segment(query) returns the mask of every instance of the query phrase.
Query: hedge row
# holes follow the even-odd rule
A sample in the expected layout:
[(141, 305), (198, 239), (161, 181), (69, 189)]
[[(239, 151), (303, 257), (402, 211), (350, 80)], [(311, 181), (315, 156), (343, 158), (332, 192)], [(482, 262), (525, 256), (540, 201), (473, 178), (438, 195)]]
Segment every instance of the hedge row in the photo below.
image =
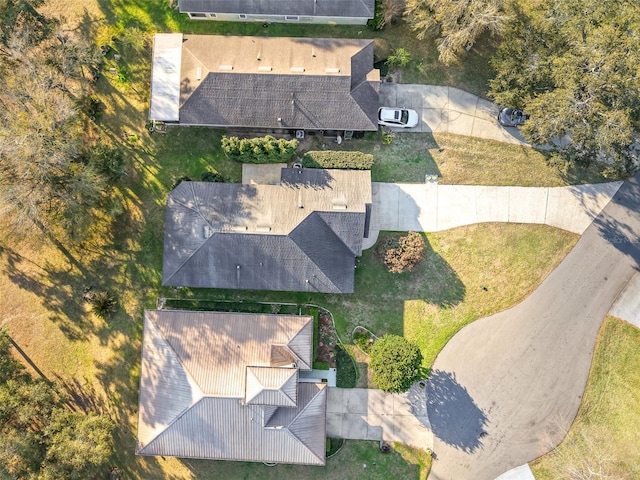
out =
[(338, 151), (327, 150), (323, 151), (309, 151), (302, 158), (301, 162), (304, 167), (315, 168), (357, 169), (360, 170), (366, 170), (371, 169), (374, 160), (372, 154), (355, 151)]
[(272, 136), (268, 135), (264, 137), (247, 139), (243, 138), (223, 136), (221, 142), (222, 149), (228, 158), (245, 163), (276, 163), (289, 161), (293, 156), (298, 146), (298, 141), (294, 139), (293, 140), (277, 139)]

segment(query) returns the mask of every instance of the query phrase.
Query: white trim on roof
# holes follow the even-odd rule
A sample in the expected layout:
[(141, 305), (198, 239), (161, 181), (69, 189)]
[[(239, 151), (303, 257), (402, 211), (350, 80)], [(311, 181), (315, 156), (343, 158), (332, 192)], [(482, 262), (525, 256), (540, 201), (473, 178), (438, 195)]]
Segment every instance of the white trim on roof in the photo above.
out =
[(154, 39), (151, 88), (151, 103), (149, 115), (149, 120), (166, 121), (179, 121), (180, 86), (181, 70), (181, 62), (183, 34), (155, 34)]

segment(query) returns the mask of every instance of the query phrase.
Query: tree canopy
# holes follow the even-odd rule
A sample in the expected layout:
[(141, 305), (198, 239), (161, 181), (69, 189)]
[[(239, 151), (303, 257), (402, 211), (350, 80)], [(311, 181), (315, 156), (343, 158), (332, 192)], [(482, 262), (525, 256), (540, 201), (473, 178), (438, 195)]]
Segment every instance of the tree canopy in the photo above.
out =
[(84, 232), (92, 220), (92, 211), (103, 199), (113, 176), (94, 163), (85, 136), (88, 118), (82, 115), (82, 106), (91, 88), (92, 72), (97, 70), (101, 56), (96, 46), (74, 39), (55, 22), (40, 15), (35, 9), (41, 2), (32, 3), (18, 0), (0, 1), (0, 81), (0, 202), (0, 211), (22, 229), (27, 229), (35, 224), (49, 229), (55, 226), (61, 226), (72, 235)]
[(428, 33), (435, 33), (438, 38), (439, 60), (447, 65), (454, 62), (467, 46), (471, 46), (482, 33), (487, 32), (494, 34), (500, 33), (505, 29), (510, 17), (505, 8), (508, 0), (407, 0), (406, 7), (406, 17), (412, 29), (417, 32), (418, 39), (424, 39)]
[(572, 161), (587, 163), (596, 158), (613, 161), (613, 166), (621, 173), (630, 168), (633, 159), (629, 147), (633, 142), (633, 132), (640, 127), (640, 5), (636, 2), (625, 0), (600, 1), (596, 0), (544, 0), (516, 10), (516, 14), (504, 34), (504, 39), (492, 62), (497, 74), (490, 84), (490, 96), (502, 105), (525, 108), (531, 117), (521, 130), (533, 144), (555, 144)]
[(71, 410), (68, 398), (57, 386), (43, 379), (34, 379), (11, 354), (11, 343), (6, 333), (0, 329), (0, 476), (33, 480), (102, 478), (113, 449), (112, 432), (115, 424), (107, 417), (94, 412), (86, 413)]
[(419, 348), (407, 341), (404, 337), (389, 334), (383, 336), (374, 343), (370, 351), (370, 364), (373, 374), (372, 378), (375, 385), (383, 391), (397, 393), (407, 391), (415, 381), (420, 379), (422, 362), (423, 358)]

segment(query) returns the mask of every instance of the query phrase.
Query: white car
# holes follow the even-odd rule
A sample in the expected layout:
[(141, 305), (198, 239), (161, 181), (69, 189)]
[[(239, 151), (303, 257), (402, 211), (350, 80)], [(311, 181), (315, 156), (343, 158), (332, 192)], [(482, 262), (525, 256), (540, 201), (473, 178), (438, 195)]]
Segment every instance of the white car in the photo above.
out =
[(419, 118), (417, 112), (410, 109), (401, 108), (381, 107), (378, 112), (378, 123), (385, 126), (401, 128), (412, 128), (418, 125)]

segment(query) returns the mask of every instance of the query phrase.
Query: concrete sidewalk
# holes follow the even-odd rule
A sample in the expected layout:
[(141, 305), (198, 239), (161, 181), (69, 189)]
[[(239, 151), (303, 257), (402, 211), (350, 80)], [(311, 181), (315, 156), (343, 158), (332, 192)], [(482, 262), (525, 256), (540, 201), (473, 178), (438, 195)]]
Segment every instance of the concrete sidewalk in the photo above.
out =
[(372, 183), (373, 202), (372, 215), (369, 239), (365, 239), (364, 248), (369, 248), (375, 244), (379, 231), (440, 231), (471, 224), (489, 222), (534, 223), (545, 224), (582, 234), (618, 190), (623, 182), (612, 182), (600, 184), (559, 187), (513, 187), (419, 184)]
[(433, 448), (433, 437), (427, 415), (425, 389), (416, 384), (408, 392), (401, 394), (389, 394), (376, 389), (348, 388), (328, 388), (327, 409), (327, 429), (326, 433), (328, 437), (377, 441), (383, 440), (390, 444), (397, 442), (425, 450)]
[(382, 105), (392, 107), (406, 107), (417, 111), (421, 120), (416, 128), (400, 130), (405, 131), (450, 133), (500, 141), (508, 143), (523, 145), (529, 145), (515, 127), (502, 127), (497, 120), (500, 107), (489, 101), (454, 87), (407, 84), (383, 83), (380, 87), (380, 101)]

